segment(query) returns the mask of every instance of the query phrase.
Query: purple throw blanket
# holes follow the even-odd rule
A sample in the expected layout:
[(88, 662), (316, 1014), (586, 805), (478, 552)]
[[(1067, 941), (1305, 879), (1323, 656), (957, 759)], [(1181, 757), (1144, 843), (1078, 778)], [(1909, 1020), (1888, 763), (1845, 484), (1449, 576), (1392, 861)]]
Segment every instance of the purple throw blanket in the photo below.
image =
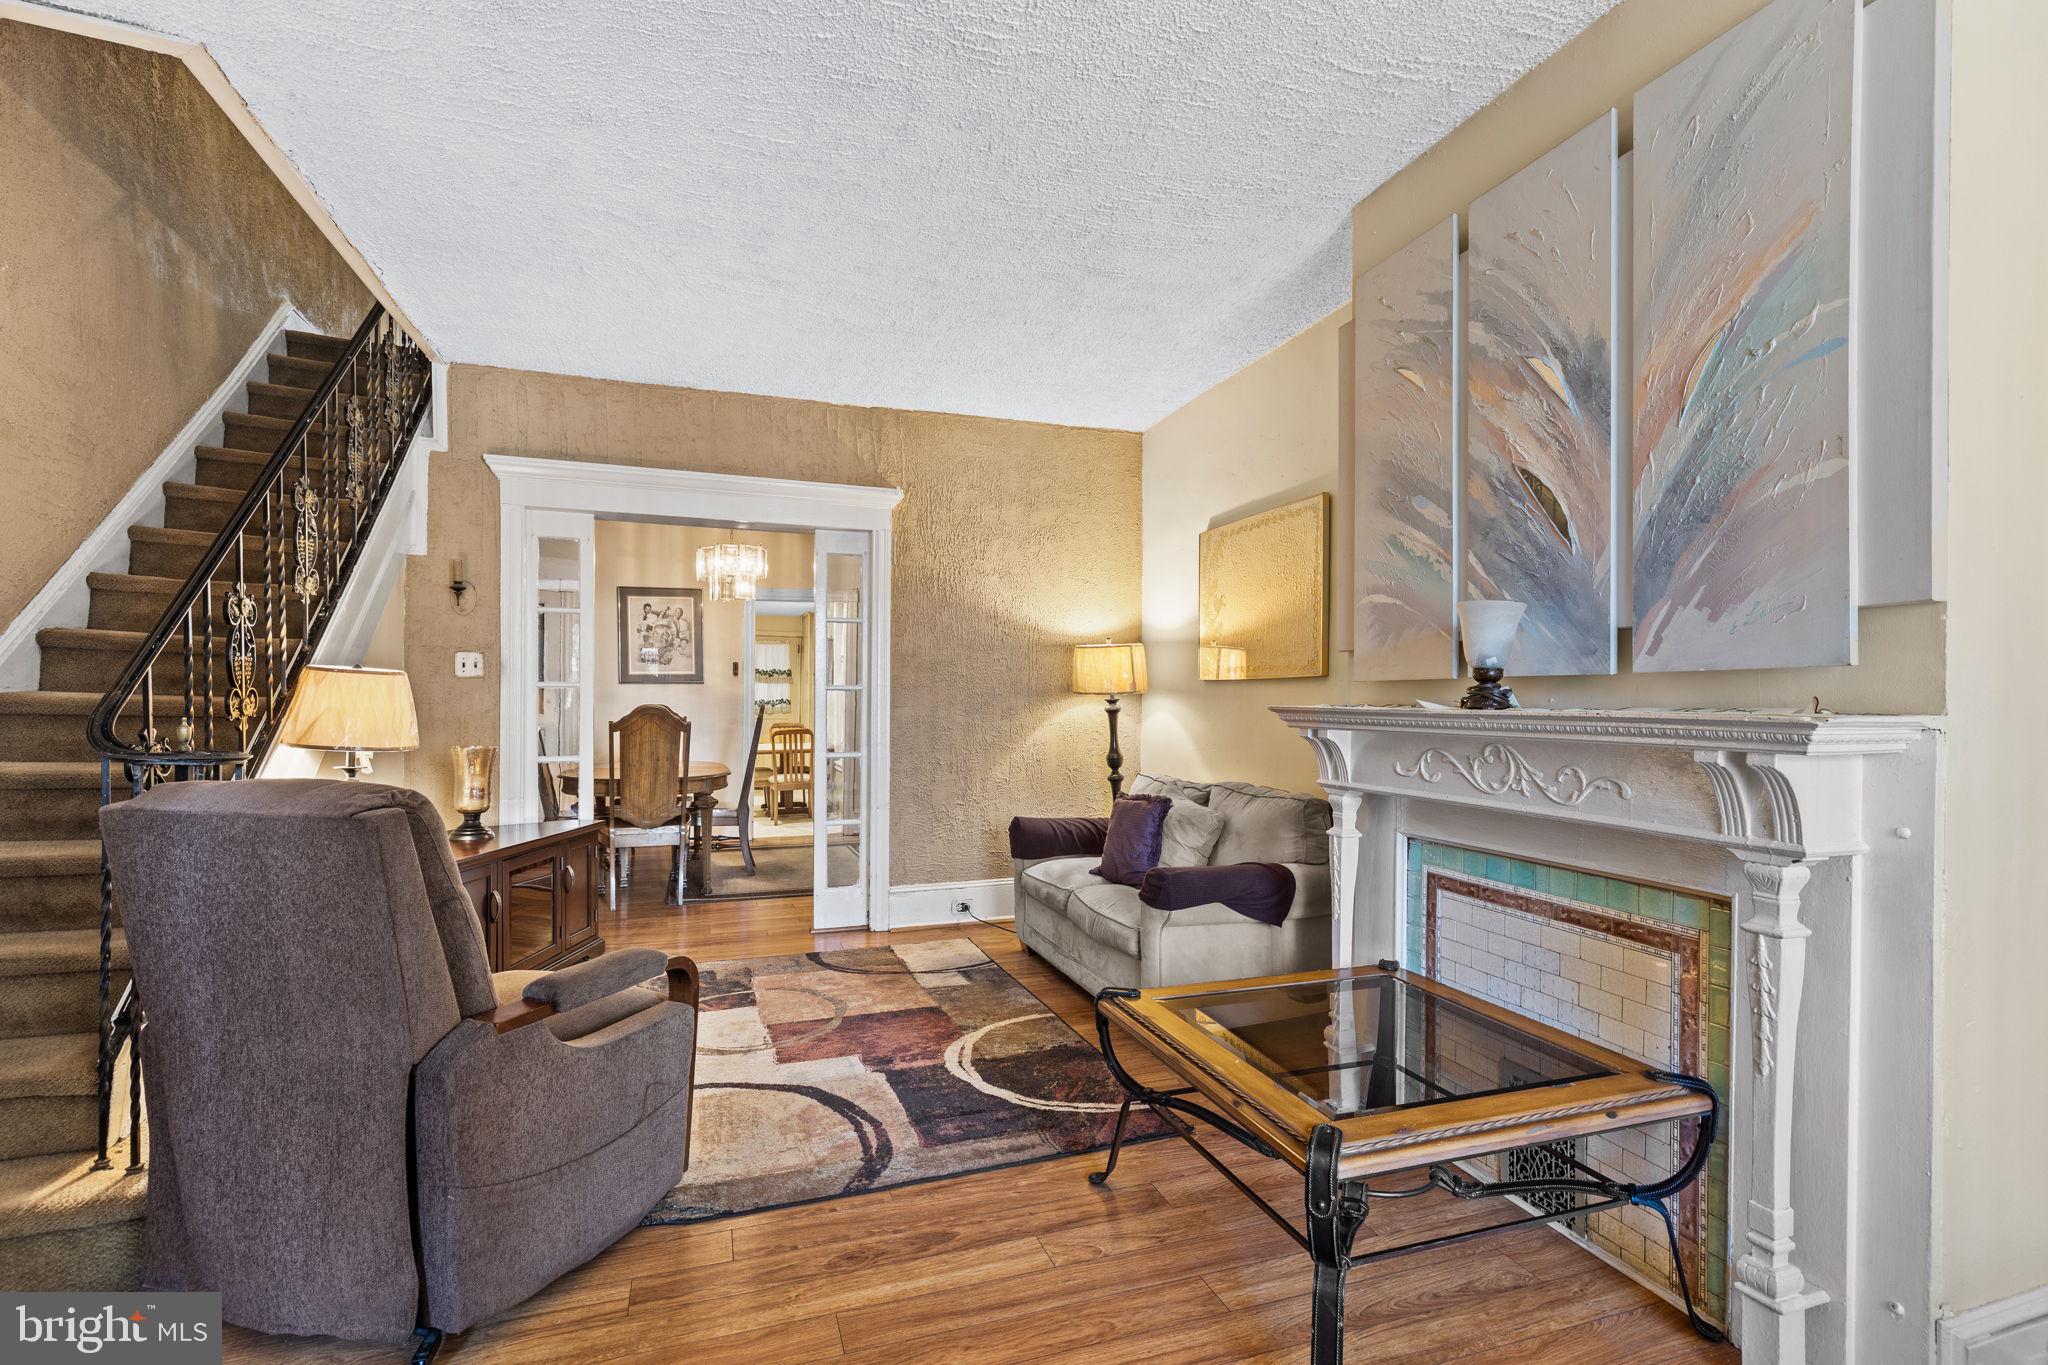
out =
[(1215, 902), (1267, 926), (1283, 924), (1290, 912), (1297, 882), (1288, 866), (1275, 863), (1240, 863), (1220, 866), (1156, 867), (1147, 872), (1140, 887), (1140, 901), (1149, 906), (1170, 912)]
[(1109, 820), (1101, 817), (1018, 817), (1013, 818), (1009, 827), (1009, 844), (1012, 858), (1025, 860), (1074, 856), (1099, 856), (1103, 851)]

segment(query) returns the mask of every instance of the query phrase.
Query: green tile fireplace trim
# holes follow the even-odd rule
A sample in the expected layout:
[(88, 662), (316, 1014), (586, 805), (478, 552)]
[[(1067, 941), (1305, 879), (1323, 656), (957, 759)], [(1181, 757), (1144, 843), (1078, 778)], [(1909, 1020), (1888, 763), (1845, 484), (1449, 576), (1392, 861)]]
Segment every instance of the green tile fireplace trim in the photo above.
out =
[[(1539, 894), (1638, 919), (1673, 925), (1701, 933), (1707, 943), (1705, 1074), (1725, 1102), (1730, 1094), (1732, 906), (1726, 899), (1418, 839), (1407, 840), (1403, 962), (1412, 970), (1422, 971), (1426, 962), (1426, 881), (1432, 869), (1517, 890)], [(1725, 1323), (1728, 1288), (1728, 1157), (1725, 1130), (1710, 1155), (1700, 1194), (1709, 1246), (1722, 1252), (1706, 1258), (1702, 1309), (1708, 1316)]]

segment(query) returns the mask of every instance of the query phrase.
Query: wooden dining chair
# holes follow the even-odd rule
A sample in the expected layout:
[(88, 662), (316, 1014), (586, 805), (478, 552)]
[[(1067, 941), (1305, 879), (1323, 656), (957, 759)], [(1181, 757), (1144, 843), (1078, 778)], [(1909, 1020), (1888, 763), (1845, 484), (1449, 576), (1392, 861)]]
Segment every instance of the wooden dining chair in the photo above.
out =
[(767, 706), (764, 701), (755, 704), (755, 720), (743, 754), (741, 783), (734, 806), (730, 808), (718, 807), (714, 809), (711, 820), (715, 846), (718, 839), (731, 838), (736, 842), (742, 856), (747, 876), (756, 874), (756, 864), (751, 845), (752, 798), (756, 767), (754, 756), (760, 744)]
[(771, 768), (766, 786), (771, 822), (780, 823), (785, 794), (803, 793), (807, 810), (812, 785), (813, 733), (809, 727), (791, 724), (778, 726), (770, 732)]
[(612, 861), (606, 880), (610, 908), (616, 913), (621, 856), (630, 857), (635, 848), (669, 845), (675, 849), (675, 870), (671, 877), (668, 904), (680, 904), (681, 877), (688, 844), (687, 805), (679, 778), (687, 769), (691, 727), (689, 719), (660, 704), (645, 704), (608, 725), (609, 773), (606, 783), (607, 806), (602, 841)]

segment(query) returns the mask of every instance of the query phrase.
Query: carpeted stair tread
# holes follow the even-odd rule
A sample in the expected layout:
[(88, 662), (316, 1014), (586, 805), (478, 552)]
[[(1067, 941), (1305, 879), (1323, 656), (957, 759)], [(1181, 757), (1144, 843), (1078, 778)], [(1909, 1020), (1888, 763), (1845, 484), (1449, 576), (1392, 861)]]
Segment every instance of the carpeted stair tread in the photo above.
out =
[(113, 1153), (113, 1170), (94, 1173), (92, 1153), (44, 1155), (0, 1161), (0, 1240), (137, 1220), (143, 1216), (146, 1173), (125, 1174), (125, 1145)]
[[(85, 691), (34, 690), (14, 692), (0, 692), (0, 715), (68, 715), (89, 716), (102, 700), (104, 693)], [(182, 696), (163, 692), (156, 699), (156, 710), (162, 714), (179, 714), (183, 708)], [(124, 713), (140, 710), (139, 699), (131, 699), (123, 709)], [(223, 701), (220, 713), (225, 714)]]
[(348, 338), (287, 328), (284, 334), (288, 354), (297, 357), (320, 360), (332, 363), (339, 360), (348, 343)]
[[(173, 594), (181, 588), (186, 580), (177, 578), (110, 572), (94, 572), (88, 575), (88, 586), (92, 591), (131, 592), (154, 594)], [(237, 502), (242, 495), (236, 492), (233, 496)], [(222, 491), (207, 487), (206, 492)]]
[[(99, 933), (97, 927), (59, 930), (35, 930), (0, 934), (0, 979), (63, 973), (97, 972), (99, 959)], [(123, 931), (117, 926), (113, 931), (111, 943), (112, 964), (116, 971), (125, 970), (129, 961)]]
[(68, 876), (99, 871), (101, 846), (98, 839), (82, 838), (78, 839), (32, 839), (0, 841), (0, 879), (21, 877)]
[(101, 764), (88, 761), (51, 761), (0, 760), (0, 790), (49, 790), (79, 788), (97, 789), (101, 782)]
[[(199, 445), (194, 448), (198, 458), (247, 468), (252, 475), (267, 465), (274, 455), (274, 450), (257, 450), (245, 448)], [(309, 461), (313, 471), (324, 469), (325, 461), (323, 457), (316, 455)], [(299, 465), (299, 456), (293, 455), (291, 462), (295, 470)]]
[(250, 411), (276, 416), (288, 414), (295, 418), (304, 410), (316, 390), (307, 386), (250, 381), (245, 385)]
[(145, 631), (95, 627), (47, 627), (37, 631), (37, 641), (40, 648), (54, 647), (122, 652), (132, 655), (148, 637)]
[(167, 497), (173, 497), (197, 501), (213, 502), (229, 509), (237, 508), (247, 495), (247, 490), (210, 485), (166, 481), (162, 486)]
[(48, 1097), (89, 1097), (96, 1094), (98, 1042), (97, 1033), (71, 1033), (0, 1039), (0, 1101)]

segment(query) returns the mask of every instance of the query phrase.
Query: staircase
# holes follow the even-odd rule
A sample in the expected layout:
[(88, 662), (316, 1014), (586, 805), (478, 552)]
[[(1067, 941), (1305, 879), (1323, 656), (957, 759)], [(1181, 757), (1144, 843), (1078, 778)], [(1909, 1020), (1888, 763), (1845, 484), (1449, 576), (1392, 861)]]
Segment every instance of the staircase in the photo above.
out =
[[(112, 905), (103, 903), (97, 818), (104, 778), (116, 799), (173, 771), (162, 766), (139, 771), (122, 760), (127, 749), (156, 751), (169, 764), (222, 749), (245, 755), (266, 744), (336, 588), (353, 564), (347, 550), (376, 513), (425, 403), (425, 379), (410, 362), (377, 451), (349, 429), (371, 401), (384, 418), (382, 356), (418, 354), (375, 339), (395, 337), (377, 309), (354, 340), (287, 331), (285, 353), (268, 357), (268, 380), (246, 384), (246, 412), (225, 414), (221, 446), (197, 446), (194, 482), (166, 482), (164, 525), (129, 528), (129, 572), (92, 574), (87, 625), (39, 631), (40, 688), (0, 695), (0, 1285), (12, 1290), (109, 1289), (133, 1285), (139, 1265), (143, 1145), (115, 1137), (100, 1164), (102, 1087), (115, 1136), (128, 1130), (129, 1067), (135, 1051), (118, 1034), (102, 1076), (102, 1025), (127, 982), (126, 950)], [(296, 556), (305, 551), (293, 490), (304, 479), (328, 492), (338, 507), (319, 506), (321, 589), (295, 595)], [(260, 606), (256, 644), (230, 627), (229, 590), (241, 583)], [(235, 703), (238, 655), (255, 686)], [(347, 469), (328, 467), (327, 446), (348, 451)], [(239, 517), (243, 533), (220, 546), (226, 527)], [(248, 697), (259, 697), (253, 730)], [(347, 357), (348, 373), (326, 383)], [(134, 739), (107, 743), (113, 729)]]

